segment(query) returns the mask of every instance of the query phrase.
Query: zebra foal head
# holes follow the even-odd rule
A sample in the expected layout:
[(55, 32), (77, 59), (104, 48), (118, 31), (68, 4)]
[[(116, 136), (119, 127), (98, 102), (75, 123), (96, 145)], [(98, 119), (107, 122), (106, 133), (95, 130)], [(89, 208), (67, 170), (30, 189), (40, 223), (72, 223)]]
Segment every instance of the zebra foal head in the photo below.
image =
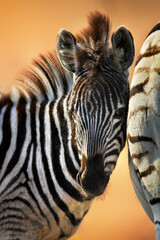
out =
[(68, 97), (68, 111), (72, 124), (72, 130), (73, 134), (72, 143), (77, 150), (81, 165), (77, 178), (80, 185), (87, 194), (93, 196), (97, 196), (103, 193), (108, 182), (111, 174), (116, 164), (117, 158), (125, 143), (126, 137), (126, 121), (129, 95), (128, 70), (133, 61), (134, 55), (134, 46), (132, 37), (130, 33), (125, 27), (121, 27), (112, 35), (110, 44), (109, 37), (110, 25), (109, 20), (106, 16), (96, 11), (89, 16), (89, 27), (84, 29), (80, 34), (74, 37), (71, 33), (64, 29), (59, 32), (57, 43), (57, 52), (62, 66), (68, 70), (74, 73), (74, 81), (72, 89)]

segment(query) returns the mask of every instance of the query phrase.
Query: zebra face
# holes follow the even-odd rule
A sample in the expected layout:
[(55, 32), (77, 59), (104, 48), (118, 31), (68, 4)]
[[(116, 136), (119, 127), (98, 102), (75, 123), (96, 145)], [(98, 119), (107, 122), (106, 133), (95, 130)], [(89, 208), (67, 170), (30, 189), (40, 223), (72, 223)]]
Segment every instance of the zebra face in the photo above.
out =
[[(88, 195), (97, 196), (102, 194), (106, 187), (113, 169), (114, 169), (120, 152), (124, 146), (126, 138), (126, 130), (127, 108), (122, 98), (119, 92), (115, 91), (110, 85), (110, 90), (117, 98), (112, 97), (108, 98), (109, 90), (109, 84), (103, 79), (96, 84), (92, 84), (92, 89), (88, 90), (88, 84), (86, 83), (84, 88), (84, 78), (79, 80), (78, 92), (76, 97), (80, 101), (72, 102), (71, 106), (72, 112), (71, 114), (75, 129), (75, 137), (74, 137), (78, 151), (79, 158), (81, 161), (81, 167), (77, 175), (77, 180), (81, 187)], [(83, 88), (83, 94), (81, 94), (81, 88)]]
[[(57, 46), (57, 52), (62, 66), (75, 74), (75, 76), (72, 89), (68, 97), (68, 109), (72, 124), (72, 128), (73, 144), (77, 150), (81, 166), (77, 175), (77, 181), (86, 194), (94, 197), (102, 194), (106, 187), (112, 172), (116, 164), (120, 152), (124, 146), (126, 138), (126, 123), (128, 103), (129, 94), (128, 71), (129, 66), (132, 64), (134, 56), (134, 48), (132, 36), (128, 30), (124, 27), (120, 27), (111, 37), (112, 47), (109, 48), (108, 38), (109, 22), (107, 26), (102, 26), (101, 33), (83, 32), (84, 37), (78, 36), (76, 38), (66, 30), (61, 30), (58, 37)], [(104, 27), (104, 33), (102, 30)]]

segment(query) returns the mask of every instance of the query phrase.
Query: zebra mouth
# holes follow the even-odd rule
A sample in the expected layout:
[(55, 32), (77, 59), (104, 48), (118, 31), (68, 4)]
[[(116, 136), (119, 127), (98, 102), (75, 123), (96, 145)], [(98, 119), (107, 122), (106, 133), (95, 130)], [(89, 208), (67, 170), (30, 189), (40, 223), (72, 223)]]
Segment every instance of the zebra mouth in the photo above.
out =
[(83, 169), (85, 170), (81, 170), (77, 175), (77, 181), (81, 188), (88, 196), (93, 197), (100, 196), (104, 192), (106, 187), (108, 183), (110, 178), (110, 174), (109, 173), (105, 173), (104, 170), (100, 169), (95, 169), (93, 172), (92, 169)]
[(93, 197), (100, 196), (104, 192), (107, 185), (109, 181), (109, 175), (105, 176), (107, 175), (101, 175), (98, 179), (96, 175), (96, 177), (90, 177), (86, 175), (82, 179), (78, 176), (77, 175), (78, 182), (84, 192), (89, 196)]

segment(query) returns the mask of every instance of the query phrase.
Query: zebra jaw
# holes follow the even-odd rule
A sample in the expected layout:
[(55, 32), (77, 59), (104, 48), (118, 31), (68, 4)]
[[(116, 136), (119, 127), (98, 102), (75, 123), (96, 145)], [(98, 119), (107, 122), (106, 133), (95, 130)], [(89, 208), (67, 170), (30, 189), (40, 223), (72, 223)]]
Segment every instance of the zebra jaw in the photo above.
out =
[(82, 156), (81, 165), (80, 171), (78, 173), (76, 178), (77, 182), (80, 186), (83, 192), (90, 197), (94, 197), (99, 196), (104, 192), (106, 187), (108, 183), (110, 178), (110, 174), (105, 172), (104, 169), (104, 160), (102, 155), (98, 154), (97, 154), (93, 157), (91, 157), (87, 159), (84, 155)]

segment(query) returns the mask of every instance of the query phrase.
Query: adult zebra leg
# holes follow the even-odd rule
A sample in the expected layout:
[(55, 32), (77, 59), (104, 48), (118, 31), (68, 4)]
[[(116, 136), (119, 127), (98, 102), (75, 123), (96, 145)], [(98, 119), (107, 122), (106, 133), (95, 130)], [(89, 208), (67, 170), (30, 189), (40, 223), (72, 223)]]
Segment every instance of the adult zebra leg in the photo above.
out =
[(154, 207), (153, 205), (154, 220), (154, 224), (155, 232), (156, 240), (160, 240), (160, 203), (157, 203)]
[[(160, 240), (160, 198), (158, 197), (152, 197), (154, 196), (150, 194), (147, 189), (143, 186), (145, 195), (151, 208), (153, 215), (153, 219), (155, 231), (156, 240)], [(146, 210), (144, 206), (143, 206), (145, 210)], [(146, 212), (148, 215), (147, 211)], [(148, 216), (150, 217), (149, 214)], [(151, 217), (150, 219), (152, 220)]]
[(156, 240), (160, 240), (160, 221), (157, 222), (156, 220), (155, 225), (155, 232)]

